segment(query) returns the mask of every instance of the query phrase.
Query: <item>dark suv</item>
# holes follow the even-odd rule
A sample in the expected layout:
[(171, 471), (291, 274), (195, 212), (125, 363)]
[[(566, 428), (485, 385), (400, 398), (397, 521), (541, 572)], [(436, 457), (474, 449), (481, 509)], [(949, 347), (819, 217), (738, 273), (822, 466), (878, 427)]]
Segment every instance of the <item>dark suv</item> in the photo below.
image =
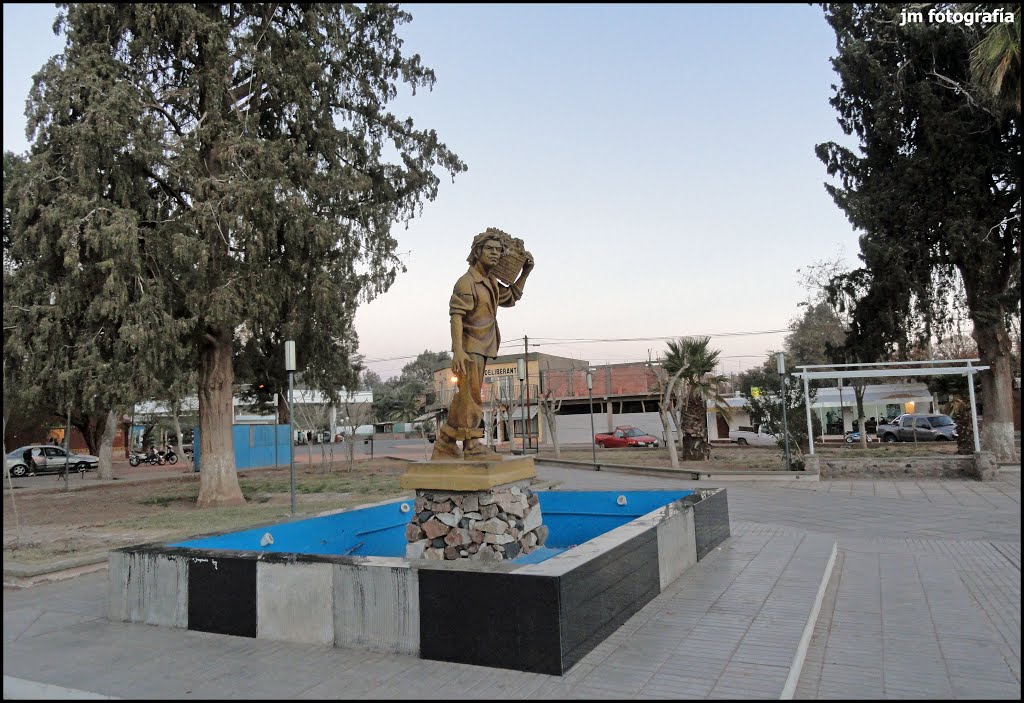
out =
[(956, 423), (948, 415), (938, 414), (922, 414), (915, 413), (900, 415), (889, 422), (880, 424), (876, 431), (879, 441), (890, 442), (955, 441), (958, 436)]

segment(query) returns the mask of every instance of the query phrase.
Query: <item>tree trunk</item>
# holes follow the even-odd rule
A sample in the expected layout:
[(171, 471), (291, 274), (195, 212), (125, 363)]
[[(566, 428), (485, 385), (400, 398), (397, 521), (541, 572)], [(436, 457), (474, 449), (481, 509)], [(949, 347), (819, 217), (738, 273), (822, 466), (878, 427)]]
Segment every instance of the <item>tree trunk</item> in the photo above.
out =
[(181, 460), (188, 461), (187, 456), (184, 452), (183, 435), (180, 423), (180, 415), (181, 403), (180, 399), (173, 400), (173, 421), (177, 442), (177, 447), (176, 452)]
[(233, 379), (231, 333), (228, 329), (210, 329), (207, 343), (201, 351), (198, 389), (199, 393), (201, 482), (197, 505), (201, 508), (238, 505), (246, 503), (239, 486), (234, 457), (232, 434), (233, 404), (232, 383)]
[(503, 412), (499, 410), (499, 417), (504, 426), (505, 436), (505, 440), (510, 443), (510, 447), (514, 446), (514, 439), (513, 424), (510, 413), (508, 409), (509, 406), (506, 405)]
[(97, 475), (97, 480), (111, 480), (113, 476), (112, 466), (113, 444), (118, 424), (118, 416), (113, 409), (108, 411), (98, 451), (98, 455), (99, 461)]
[(560, 459), (560, 446), (557, 431), (556, 417), (554, 409), (550, 405), (550, 400), (541, 399), (541, 409), (543, 416), (548, 428), (548, 433), (552, 442), (555, 458)]
[(556, 414), (552, 411), (547, 419), (550, 436), (553, 445), (555, 458), (560, 459), (560, 445), (558, 437)]
[(671, 468), (679, 469), (679, 458), (676, 444), (673, 439), (669, 421), (669, 417), (672, 411), (670, 409), (666, 410), (664, 400), (659, 408), (659, 416), (663, 425), (663, 429), (666, 439), (666, 445), (669, 449), (670, 461)]
[[(88, 453), (94, 456), (98, 456), (99, 449), (104, 426), (104, 421), (98, 418), (92, 413), (79, 413), (78, 415), (72, 414), (71, 419), (71, 427), (79, 430), (86, 444)], [(66, 415), (61, 416), (66, 422)]]
[(665, 390), (666, 407), (669, 409), (669, 416), (676, 430), (676, 436), (677, 448), (683, 446), (683, 432), (681, 424), (681, 409), (679, 406), (679, 395), (675, 390), (681, 380), (685, 367), (677, 371), (669, 381)]
[(988, 365), (990, 369), (979, 373), (984, 416), (980, 439), (983, 451), (993, 452), (997, 461), (1008, 462), (1020, 459), (1015, 453), (1012, 405), (1012, 381), (1011, 342), (999, 316), (997, 321), (983, 324), (975, 318), (973, 336), (978, 346), (981, 365)]
[[(681, 432), (675, 414), (675, 404), (673, 400), (673, 390), (682, 375), (683, 369), (679, 369), (663, 389), (663, 393), (659, 405), (659, 413), (666, 439), (666, 445), (669, 449), (671, 468), (679, 468), (679, 457), (677, 445), (672, 436), (669, 421), (676, 425), (677, 437), (681, 439)], [(659, 386), (661, 377), (659, 375)]]
[[(684, 436), (683, 455), (683, 460), (707, 461), (710, 457), (710, 445), (706, 437), (707, 432), (706, 405), (701, 398), (689, 398), (687, 403), (680, 412), (681, 426), (681, 432)], [(695, 404), (698, 399), (703, 407), (699, 407)]]
[(278, 424), (290, 424), (290, 414), (288, 404), (288, 398), (287, 391), (277, 393), (277, 406)]

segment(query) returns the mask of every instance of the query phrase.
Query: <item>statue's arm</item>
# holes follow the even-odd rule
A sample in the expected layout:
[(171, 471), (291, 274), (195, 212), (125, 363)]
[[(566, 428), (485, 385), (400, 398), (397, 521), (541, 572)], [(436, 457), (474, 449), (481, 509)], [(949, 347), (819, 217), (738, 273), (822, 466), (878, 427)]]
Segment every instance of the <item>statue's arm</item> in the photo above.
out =
[(461, 378), (467, 366), (469, 360), (468, 355), (464, 350), (463, 341), (463, 315), (452, 314), (450, 323), (453, 355), (452, 368), (455, 375)]
[(476, 304), (472, 281), (464, 276), (456, 282), (450, 302), (450, 328), (452, 344), (452, 371), (460, 378), (468, 368), (469, 358), (464, 348), (463, 324), (464, 316), (473, 310)]

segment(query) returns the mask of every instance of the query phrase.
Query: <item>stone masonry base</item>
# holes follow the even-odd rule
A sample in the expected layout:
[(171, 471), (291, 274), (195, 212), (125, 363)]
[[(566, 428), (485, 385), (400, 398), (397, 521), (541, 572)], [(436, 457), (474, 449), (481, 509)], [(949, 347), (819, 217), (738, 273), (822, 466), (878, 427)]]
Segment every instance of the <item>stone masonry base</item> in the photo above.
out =
[(406, 557), (445, 560), (465, 559), (494, 562), (510, 559), (532, 551), (545, 543), (548, 531), (542, 524), (541, 509), (537, 498), (529, 487), (529, 479), (475, 491), (446, 491), (417, 488), (412, 519), (406, 529), (407, 540)]

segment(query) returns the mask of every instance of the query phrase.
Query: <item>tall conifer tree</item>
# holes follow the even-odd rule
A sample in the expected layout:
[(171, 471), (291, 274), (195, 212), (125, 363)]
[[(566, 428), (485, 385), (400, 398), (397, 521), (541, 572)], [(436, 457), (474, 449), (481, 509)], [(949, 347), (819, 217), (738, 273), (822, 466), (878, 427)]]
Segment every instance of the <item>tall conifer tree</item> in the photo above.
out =
[[(354, 383), (350, 360), (357, 346), (352, 324), (357, 304), (387, 290), (401, 268), (391, 227), (415, 216), (438, 193), (437, 167), (454, 176), (466, 167), (432, 132), (388, 111), (400, 88), (431, 88), (435, 77), (416, 55), (404, 56), (397, 28), (412, 18), (395, 5), (248, 3), (186, 4), (142, 3), (63, 5), (54, 29), (67, 33), (67, 47), (37, 74), (27, 110), (33, 142), (21, 187), (13, 238), (24, 240), (19, 272), (35, 270), (75, 298), (95, 297), (115, 327), (119, 353), (129, 349), (143, 372), (154, 370), (166, 385), (194, 368), (198, 370), (202, 506), (241, 503), (231, 442), (233, 350), (262, 349), (283, 365), (283, 339), (299, 339), (299, 365), (309, 381), (325, 389)], [(101, 289), (85, 289), (77, 278), (78, 250), (82, 266), (108, 275)]]
[[(857, 137), (859, 154), (835, 143), (819, 144), (817, 154), (840, 184), (825, 186), (861, 234), (862, 269), (851, 273), (851, 280), (866, 287), (863, 303), (878, 311), (871, 324), (891, 341), (906, 338), (908, 325), (923, 319), (922, 332), (928, 337), (950, 320), (951, 305), (966, 307), (982, 363), (991, 369), (980, 374), (984, 411), (984, 445), (1005, 459), (1013, 456), (1011, 320), (1020, 316), (1020, 113), (989, 110), (970, 90), (970, 53), (984, 35), (985, 25), (947, 22), (901, 22), (901, 6), (888, 4), (825, 4), (825, 17), (836, 33), (838, 54), (832, 61), (841, 81), (832, 100), (844, 132)], [(965, 292), (963, 301), (951, 300), (950, 291), (959, 290), (958, 277)], [(934, 8), (963, 11), (966, 7), (938, 3)]]

